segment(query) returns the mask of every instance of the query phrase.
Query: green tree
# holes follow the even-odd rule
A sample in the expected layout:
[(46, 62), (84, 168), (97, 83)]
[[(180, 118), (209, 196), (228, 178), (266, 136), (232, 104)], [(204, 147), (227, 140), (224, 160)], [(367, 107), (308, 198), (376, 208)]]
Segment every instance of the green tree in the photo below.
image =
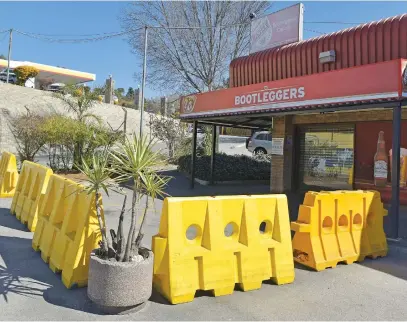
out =
[(125, 91), (124, 88), (116, 88), (114, 92), (116, 96), (120, 99), (123, 97)]
[[(79, 87), (74, 85), (67, 85), (64, 89), (64, 93), (54, 93), (54, 96), (61, 100), (65, 105), (67, 111), (74, 114), (74, 119), (86, 126), (90, 125), (96, 121), (99, 125), (101, 123), (101, 119), (98, 116), (91, 112), (91, 110), (98, 102), (98, 95), (93, 91), (86, 91), (83, 87)], [(80, 137), (75, 144), (74, 160), (75, 164), (80, 164), (83, 158), (84, 150), (84, 140)]]
[(97, 86), (99, 87), (95, 87), (92, 91), (95, 95), (99, 96), (100, 95), (104, 95), (105, 93), (105, 86)]
[(129, 99), (134, 99), (134, 97), (135, 93), (133, 88), (131, 87), (129, 87), (127, 92), (126, 94), (126, 98)]
[(2, 54), (0, 54), (0, 59), (2, 59), (6, 60), (8, 58)]

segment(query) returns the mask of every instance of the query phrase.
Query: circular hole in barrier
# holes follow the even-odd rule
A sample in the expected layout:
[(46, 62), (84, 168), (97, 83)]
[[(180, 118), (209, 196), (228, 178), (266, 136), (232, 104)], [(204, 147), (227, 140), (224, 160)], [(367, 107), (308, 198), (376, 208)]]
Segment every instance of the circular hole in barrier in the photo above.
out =
[(261, 222), (259, 226), (259, 230), (260, 234), (264, 234), (266, 230), (267, 223), (264, 221), (262, 222)]
[(198, 237), (200, 230), (198, 226), (196, 225), (190, 225), (187, 229), (186, 234), (186, 238), (191, 241), (196, 239)]
[(272, 225), (270, 221), (266, 220), (265, 220), (261, 222), (259, 226), (259, 233), (262, 234), (266, 234), (272, 232)]
[(329, 230), (332, 228), (333, 224), (332, 218), (327, 216), (327, 217), (324, 218), (322, 225), (323, 228)]
[(232, 237), (232, 236), (237, 234), (238, 232), (238, 227), (235, 223), (231, 222), (227, 224), (224, 229), (224, 235), (227, 237)]
[(362, 226), (362, 217), (358, 212), (353, 218), (353, 225), (359, 228), (360, 227)]
[(367, 226), (371, 226), (369, 227), (373, 226), (374, 222), (374, 217), (373, 213), (368, 213), (366, 221)]
[(342, 215), (339, 217), (338, 226), (339, 226), (343, 228), (346, 228), (348, 225), (348, 217), (347, 219), (346, 215)]

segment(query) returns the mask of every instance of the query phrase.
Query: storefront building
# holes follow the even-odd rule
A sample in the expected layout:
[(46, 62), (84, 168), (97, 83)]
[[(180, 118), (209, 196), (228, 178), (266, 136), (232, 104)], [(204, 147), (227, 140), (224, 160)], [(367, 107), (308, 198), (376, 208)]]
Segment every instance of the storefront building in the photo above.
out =
[(388, 234), (395, 237), (407, 235), (407, 229), (399, 216), (399, 204), (407, 206), (407, 111), (403, 107), (407, 106), (407, 15), (401, 15), (285, 46), (262, 51), (248, 56), (235, 59), (230, 65), (230, 89), (187, 96), (183, 98), (181, 106), (181, 118), (189, 122), (260, 129), (271, 129), (276, 148), (272, 158), (270, 187), (272, 192), (278, 193), (314, 190), (341, 189), (372, 189), (379, 190), (385, 203), (391, 204)]

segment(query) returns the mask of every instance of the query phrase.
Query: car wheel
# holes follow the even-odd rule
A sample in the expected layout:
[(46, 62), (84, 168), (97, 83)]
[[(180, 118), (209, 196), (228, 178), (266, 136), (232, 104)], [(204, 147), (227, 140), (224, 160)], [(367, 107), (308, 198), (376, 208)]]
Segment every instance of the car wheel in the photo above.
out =
[(257, 155), (263, 155), (267, 154), (267, 152), (264, 148), (258, 147), (260, 148), (256, 148), (254, 151), (254, 154)]

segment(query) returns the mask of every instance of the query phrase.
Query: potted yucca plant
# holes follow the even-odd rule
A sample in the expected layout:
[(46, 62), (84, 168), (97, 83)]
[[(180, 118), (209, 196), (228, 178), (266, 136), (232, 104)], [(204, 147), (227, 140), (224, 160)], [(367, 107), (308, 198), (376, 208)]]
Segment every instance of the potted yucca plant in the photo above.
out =
[[(95, 205), (102, 238), (99, 248), (92, 253), (89, 267), (88, 290), (88, 297), (104, 311), (108, 313), (120, 313), (124, 311), (129, 312), (142, 307), (150, 297), (152, 292), (153, 262), (153, 253), (141, 244), (144, 234), (144, 228), (149, 209), (157, 197), (165, 195), (164, 189), (170, 178), (160, 175), (157, 171), (164, 161), (158, 152), (152, 152), (153, 142), (145, 136), (140, 138), (134, 135), (130, 138), (126, 138), (114, 151), (105, 150), (95, 154), (89, 164), (83, 159), (80, 171), (87, 177), (87, 192), (96, 194)], [(126, 236), (124, 232), (123, 221), (126, 214), (126, 195), (122, 206), (117, 231), (111, 230), (109, 231), (101, 215), (101, 206), (98, 200), (102, 191), (109, 195), (109, 190), (118, 191), (118, 184), (132, 181), (131, 223)]]

